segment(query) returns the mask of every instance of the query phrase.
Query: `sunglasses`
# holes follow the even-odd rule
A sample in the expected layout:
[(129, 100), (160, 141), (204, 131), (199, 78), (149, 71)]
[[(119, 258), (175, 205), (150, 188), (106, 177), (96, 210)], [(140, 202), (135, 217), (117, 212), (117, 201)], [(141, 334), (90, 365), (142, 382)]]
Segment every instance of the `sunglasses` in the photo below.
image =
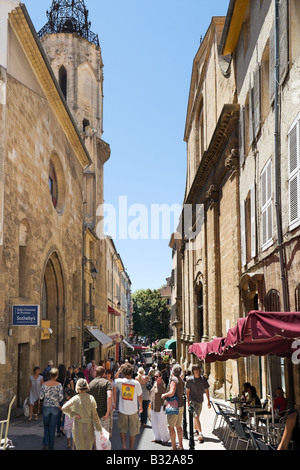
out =
[(155, 378), (156, 379), (160, 377), (161, 376), (154, 376)]

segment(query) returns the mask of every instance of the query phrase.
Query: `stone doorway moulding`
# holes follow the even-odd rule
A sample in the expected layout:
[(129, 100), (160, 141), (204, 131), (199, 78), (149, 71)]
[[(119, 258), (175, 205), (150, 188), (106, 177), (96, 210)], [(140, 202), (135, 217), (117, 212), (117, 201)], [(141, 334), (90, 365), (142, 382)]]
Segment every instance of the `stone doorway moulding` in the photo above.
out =
[(63, 273), (61, 263), (58, 255), (56, 251), (53, 251), (46, 262), (44, 274), (42, 282), (43, 282), (41, 309), (41, 321), (47, 321), (47, 327), (49, 327), (51, 332), (47, 339), (41, 340), (41, 363), (43, 368), (47, 366), (49, 360), (53, 360), (55, 367), (64, 362), (65, 324), (65, 294)]

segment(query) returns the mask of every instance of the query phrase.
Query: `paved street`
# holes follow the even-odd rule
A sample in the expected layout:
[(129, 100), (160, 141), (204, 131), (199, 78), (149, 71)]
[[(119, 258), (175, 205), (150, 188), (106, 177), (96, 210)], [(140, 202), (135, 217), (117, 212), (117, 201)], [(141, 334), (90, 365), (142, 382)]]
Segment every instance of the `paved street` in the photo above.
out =
[[(29, 421), (23, 415), (12, 420), (10, 424), (8, 437), (12, 440), (15, 450), (42, 450), (43, 428), (43, 418), (40, 416), (38, 421)], [(215, 415), (213, 409), (208, 409), (206, 403), (203, 407), (201, 422), (205, 439), (205, 443), (199, 444), (195, 438), (195, 451), (200, 450), (226, 450), (218, 438), (218, 434), (213, 432), (212, 427)], [(135, 450), (143, 450), (159, 452), (171, 450), (171, 443), (165, 446), (152, 442), (153, 438), (151, 422), (148, 422), (147, 428), (142, 428), (139, 436), (137, 436), (135, 444)], [(114, 417), (114, 422), (112, 442), (112, 450), (118, 451), (122, 449), (121, 442), (117, 426), (117, 411)], [(56, 437), (55, 442), (55, 450), (67, 450), (65, 437)], [(184, 439), (184, 449), (189, 451), (189, 439)], [(189, 432), (189, 423), (187, 423), (187, 429)]]

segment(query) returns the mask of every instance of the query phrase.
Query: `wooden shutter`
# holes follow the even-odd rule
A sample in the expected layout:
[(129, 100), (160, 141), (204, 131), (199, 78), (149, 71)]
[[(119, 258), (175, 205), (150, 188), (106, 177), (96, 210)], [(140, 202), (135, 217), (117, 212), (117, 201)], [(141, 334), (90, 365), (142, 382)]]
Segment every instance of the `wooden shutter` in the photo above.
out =
[(241, 106), (240, 109), (239, 129), (239, 138), (240, 158), (240, 166), (242, 166), (244, 162), (245, 156), (245, 106)]
[(279, 62), (280, 66), (279, 68), (280, 78), (280, 84), (282, 84), (287, 74), (289, 67), (289, 21), (288, 14), (289, 16), (288, 0), (280, 0), (279, 5), (279, 52), (280, 58)]
[(249, 74), (249, 143), (250, 145), (253, 143), (254, 135), (253, 116), (253, 90), (252, 85), (251, 74)]
[(246, 209), (246, 201), (242, 201), (240, 209), (241, 213), (240, 217), (241, 221), (241, 256), (242, 266), (246, 266), (246, 227), (245, 223), (246, 223), (245, 217)]
[(261, 214), (262, 234), (262, 246), (266, 245), (267, 239), (267, 223), (265, 207), (266, 205), (266, 172), (265, 169), (261, 175), (261, 206), (262, 210)]
[(256, 138), (260, 130), (261, 124), (261, 67), (259, 66), (254, 73), (253, 94), (253, 126), (254, 138)]
[(270, 106), (273, 103), (275, 95), (275, 27), (273, 23), (272, 29), (271, 27), (269, 46), (269, 94)]
[(262, 243), (262, 247), (268, 243), (272, 241), (273, 233), (273, 218), (272, 195), (272, 165), (270, 160), (265, 167), (261, 175), (261, 223)]
[(255, 187), (255, 183), (253, 183), (250, 193), (250, 208), (251, 228), (251, 258), (255, 257), (257, 253), (256, 252), (256, 202)]
[(288, 138), (288, 147), (289, 169), (289, 223), (292, 224), (298, 220), (299, 216), (299, 149), (298, 136), (299, 120), (294, 126), (289, 133)]

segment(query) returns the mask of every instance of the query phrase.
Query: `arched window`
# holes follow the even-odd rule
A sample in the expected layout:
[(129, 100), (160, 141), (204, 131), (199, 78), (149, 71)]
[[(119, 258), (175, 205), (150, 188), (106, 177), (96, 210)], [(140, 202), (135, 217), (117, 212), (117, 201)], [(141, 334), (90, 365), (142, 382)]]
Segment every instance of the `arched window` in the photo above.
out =
[(64, 66), (61, 66), (59, 70), (59, 85), (66, 100), (67, 98), (67, 72)]
[(295, 290), (295, 311), (300, 311), (300, 284), (298, 284)]
[(52, 162), (50, 162), (49, 177), (49, 187), (53, 205), (56, 209), (57, 206), (58, 194), (58, 188), (56, 174), (54, 167)]
[(198, 277), (196, 281), (195, 290), (196, 312), (196, 313), (197, 335), (199, 339), (199, 341), (201, 341), (204, 334), (204, 329), (203, 308), (203, 285), (200, 279), (200, 277)]
[(264, 301), (265, 311), (270, 312), (277, 312), (281, 311), (280, 302), (280, 295), (278, 291), (274, 289), (270, 289), (272, 290), (269, 290), (265, 297)]

